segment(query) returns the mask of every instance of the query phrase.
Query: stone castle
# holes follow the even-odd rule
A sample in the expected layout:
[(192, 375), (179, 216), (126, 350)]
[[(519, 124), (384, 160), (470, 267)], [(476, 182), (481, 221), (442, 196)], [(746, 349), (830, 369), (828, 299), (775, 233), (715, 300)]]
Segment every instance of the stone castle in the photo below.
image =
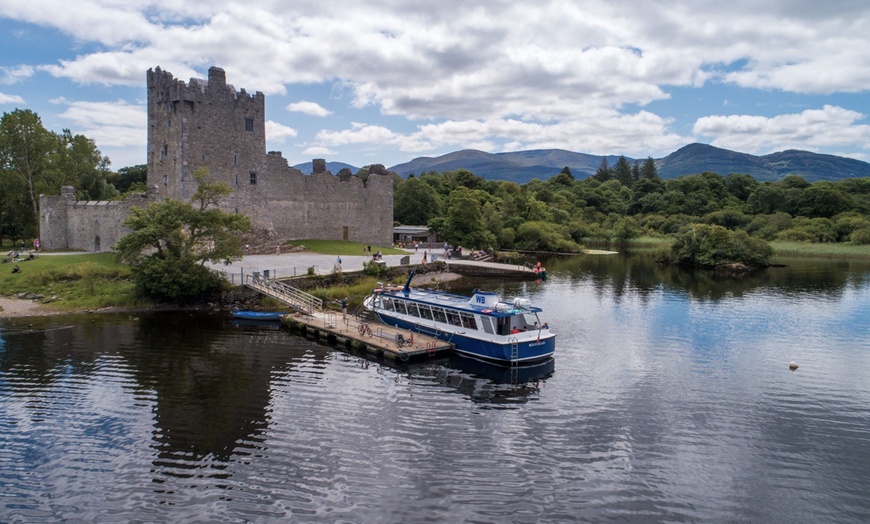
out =
[(109, 250), (128, 231), (120, 224), (134, 206), (143, 207), (167, 197), (188, 201), (197, 187), (192, 173), (201, 166), (208, 169), (211, 180), (225, 182), (234, 192), (220, 203), (223, 211), (243, 213), (252, 219), (252, 237), (280, 241), (310, 238), (357, 241), (377, 245), (389, 245), (392, 241), (393, 209), (392, 179), (381, 166), (374, 166), (365, 182), (346, 171), (335, 176), (326, 170), (325, 160), (315, 159), (311, 175), (307, 175), (289, 165), (279, 152), (265, 152), (265, 96), (260, 92), (250, 95), (227, 84), (224, 69), (210, 67), (207, 81), (192, 79), (187, 84), (158, 67), (147, 72), (148, 116), (147, 193), (132, 195), (120, 201), (77, 201), (73, 187), (63, 187), (60, 196), (40, 196), (40, 236), (43, 250), (71, 249), (96, 252)]

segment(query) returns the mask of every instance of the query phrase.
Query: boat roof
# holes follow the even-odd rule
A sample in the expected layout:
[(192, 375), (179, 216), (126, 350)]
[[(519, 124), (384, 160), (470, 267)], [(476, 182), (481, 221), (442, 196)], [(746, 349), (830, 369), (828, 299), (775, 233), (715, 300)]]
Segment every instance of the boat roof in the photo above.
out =
[(522, 313), (542, 313), (542, 308), (532, 306), (521, 308), (514, 307), (510, 302), (498, 302), (497, 292), (489, 291), (475, 290), (475, 295), (486, 295), (495, 299), (498, 304), (508, 306), (508, 308), (495, 308), (493, 300), (487, 300), (487, 304), (481, 305), (472, 303), (473, 297), (464, 296), (436, 290), (411, 288), (407, 293), (401, 287), (392, 289), (383, 289), (380, 293), (385, 296), (390, 296), (427, 304), (450, 308), (458, 310), (499, 317), (506, 317)]

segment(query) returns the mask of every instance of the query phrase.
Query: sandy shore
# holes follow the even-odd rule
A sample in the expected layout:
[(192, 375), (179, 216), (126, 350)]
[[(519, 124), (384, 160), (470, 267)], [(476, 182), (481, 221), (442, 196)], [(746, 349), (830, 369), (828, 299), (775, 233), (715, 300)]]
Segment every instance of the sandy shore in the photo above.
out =
[(42, 316), (53, 313), (40, 304), (31, 300), (23, 299), (0, 297), (0, 318), (36, 316)]

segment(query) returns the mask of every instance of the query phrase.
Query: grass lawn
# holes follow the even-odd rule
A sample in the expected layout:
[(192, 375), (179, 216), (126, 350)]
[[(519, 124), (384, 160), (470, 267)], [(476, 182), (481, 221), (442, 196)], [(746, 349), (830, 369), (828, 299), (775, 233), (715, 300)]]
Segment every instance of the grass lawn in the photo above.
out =
[[(43, 302), (58, 310), (72, 310), (93, 309), (112, 306), (127, 307), (148, 305), (134, 298), (134, 284), (129, 266), (115, 262), (113, 253), (96, 253), (92, 254), (60, 255), (42, 255), (33, 260), (25, 261), (0, 263), (0, 296), (12, 296), (22, 293), (35, 293), (45, 295)], [(21, 269), (21, 273), (11, 273), (16, 264)]]

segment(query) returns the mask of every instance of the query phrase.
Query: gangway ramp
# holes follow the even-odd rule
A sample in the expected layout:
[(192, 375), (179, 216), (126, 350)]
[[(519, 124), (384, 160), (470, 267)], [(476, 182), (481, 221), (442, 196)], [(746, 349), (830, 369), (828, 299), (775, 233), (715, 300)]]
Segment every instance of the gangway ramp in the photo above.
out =
[(281, 281), (262, 277), (258, 274), (247, 275), (245, 285), (248, 287), (287, 305), (304, 314), (311, 315), (316, 311), (323, 309), (323, 301), (319, 298), (307, 293)]

